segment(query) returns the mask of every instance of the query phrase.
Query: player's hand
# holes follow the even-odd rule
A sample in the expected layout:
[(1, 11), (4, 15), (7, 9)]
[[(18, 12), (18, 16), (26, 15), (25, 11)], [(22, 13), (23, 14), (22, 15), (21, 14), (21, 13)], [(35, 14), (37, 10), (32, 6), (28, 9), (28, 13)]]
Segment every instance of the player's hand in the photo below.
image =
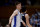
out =
[(23, 25), (26, 26), (26, 24)]
[(30, 27), (32, 27), (31, 25)]
[(28, 27), (33, 27), (31, 25)]
[(6, 27), (10, 27), (9, 23), (8, 25), (7, 23)]

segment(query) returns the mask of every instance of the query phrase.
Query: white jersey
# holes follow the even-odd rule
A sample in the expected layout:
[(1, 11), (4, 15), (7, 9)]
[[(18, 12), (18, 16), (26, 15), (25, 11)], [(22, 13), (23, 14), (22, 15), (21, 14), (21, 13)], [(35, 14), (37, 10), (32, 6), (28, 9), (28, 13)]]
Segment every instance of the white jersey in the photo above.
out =
[(11, 25), (11, 27), (20, 27), (21, 18), (20, 13), (17, 9), (15, 9), (19, 12), (18, 13), (17, 15), (13, 17)]

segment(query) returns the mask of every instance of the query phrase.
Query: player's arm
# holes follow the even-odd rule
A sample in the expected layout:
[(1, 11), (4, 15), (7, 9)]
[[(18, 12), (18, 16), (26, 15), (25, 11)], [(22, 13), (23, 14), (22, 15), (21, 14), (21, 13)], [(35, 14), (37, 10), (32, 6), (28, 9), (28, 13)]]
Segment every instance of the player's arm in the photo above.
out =
[(18, 14), (18, 11), (14, 11), (9, 20), (9, 24), (11, 24), (12, 18)]
[(25, 22), (21, 19), (22, 24), (25, 26), (26, 26)]
[(25, 15), (26, 21), (26, 23), (28, 27), (32, 27), (29, 22), (29, 15), (27, 14)]

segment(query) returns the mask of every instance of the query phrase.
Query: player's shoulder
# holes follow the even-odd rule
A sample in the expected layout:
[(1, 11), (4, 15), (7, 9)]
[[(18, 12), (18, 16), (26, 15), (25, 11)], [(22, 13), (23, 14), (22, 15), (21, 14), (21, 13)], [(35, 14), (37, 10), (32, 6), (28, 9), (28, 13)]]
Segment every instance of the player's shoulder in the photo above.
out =
[(29, 19), (29, 15), (27, 14), (25, 14), (26, 19), (28, 17)]
[(16, 10), (13, 12), (18, 12), (18, 10)]
[(30, 16), (27, 14), (25, 14), (25, 16)]
[(18, 10), (15, 10), (14, 13), (18, 13)]
[(19, 11), (17, 10), (14, 11), (15, 13)]

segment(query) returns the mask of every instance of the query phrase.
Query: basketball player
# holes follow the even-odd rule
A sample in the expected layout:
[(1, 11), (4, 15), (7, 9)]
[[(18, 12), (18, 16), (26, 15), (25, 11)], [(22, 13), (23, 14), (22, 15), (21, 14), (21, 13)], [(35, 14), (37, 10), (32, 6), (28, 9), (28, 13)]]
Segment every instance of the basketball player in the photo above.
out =
[(21, 27), (32, 27), (29, 23), (29, 15), (25, 13), (28, 11), (26, 11), (26, 7), (24, 7), (20, 10), (23, 12), (21, 14), (22, 18), (23, 22), (24, 20), (25, 25), (26, 25), (28, 26), (24, 26), (22, 22), (21, 24)]
[(16, 2), (16, 9), (11, 16), (9, 20), (9, 26), (11, 23), (11, 27), (20, 27), (20, 22), (24, 22), (22, 21), (21, 20), (20, 10), (21, 8), (21, 3), (20, 2)]

